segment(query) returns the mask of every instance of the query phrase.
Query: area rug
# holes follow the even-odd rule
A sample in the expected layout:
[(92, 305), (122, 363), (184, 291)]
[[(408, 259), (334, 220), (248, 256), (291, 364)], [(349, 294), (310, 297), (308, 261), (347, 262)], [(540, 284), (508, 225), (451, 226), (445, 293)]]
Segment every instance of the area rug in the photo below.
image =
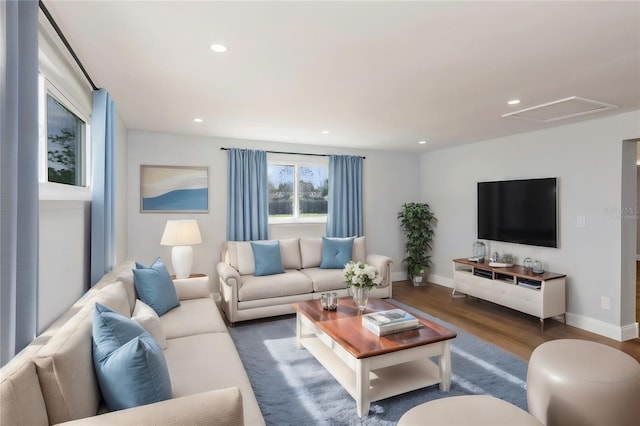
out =
[(305, 349), (297, 350), (295, 339), (296, 316), (291, 315), (269, 320), (255, 321), (245, 324), (240, 323), (230, 328), (230, 332), (246, 369), (267, 425), (394, 425), (405, 412), (416, 405), (439, 398), (451, 396), (481, 394), (493, 395), (526, 410), (526, 362), (443, 321), (403, 304), (393, 301), (407, 311), (441, 324), (457, 333), (457, 337), (452, 341), (452, 383), (450, 392), (443, 392), (435, 385), (387, 399), (371, 403), (369, 414), (362, 418), (357, 417), (355, 401), (327, 371)]

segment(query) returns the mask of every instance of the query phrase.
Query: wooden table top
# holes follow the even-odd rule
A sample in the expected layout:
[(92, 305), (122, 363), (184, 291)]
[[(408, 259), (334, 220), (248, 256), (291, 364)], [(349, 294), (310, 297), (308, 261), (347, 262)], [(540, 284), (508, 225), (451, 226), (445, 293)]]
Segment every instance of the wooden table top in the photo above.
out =
[[(293, 304), (295, 310), (308, 318), (321, 330), (338, 343), (357, 359), (365, 358), (384, 354), (455, 338), (456, 333), (438, 324), (417, 316), (423, 327), (382, 336), (378, 336), (362, 326), (362, 320), (351, 297), (344, 297), (339, 299), (337, 311), (328, 311), (322, 309), (320, 300), (310, 300)], [(364, 314), (378, 311), (401, 308), (394, 304), (385, 300), (376, 298), (370, 298)]]

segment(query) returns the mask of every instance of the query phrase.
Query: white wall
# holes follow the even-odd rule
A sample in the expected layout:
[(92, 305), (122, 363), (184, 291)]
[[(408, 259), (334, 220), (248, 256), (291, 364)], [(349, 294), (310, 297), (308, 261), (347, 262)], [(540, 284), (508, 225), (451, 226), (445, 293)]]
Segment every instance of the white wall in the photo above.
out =
[[(640, 131), (640, 115), (635, 112), (491, 140), (423, 154), (421, 165), (422, 200), (429, 203), (439, 221), (434, 242), (432, 277), (436, 282), (450, 285), (452, 277), (452, 258), (471, 256), (473, 242), (477, 239), (476, 216), (476, 182), (483, 181), (528, 178), (557, 177), (559, 186), (559, 248), (554, 249), (488, 241), (489, 251), (511, 252), (519, 262), (526, 256), (541, 260), (547, 270), (567, 274), (568, 321), (574, 325), (616, 338), (636, 325), (621, 322), (621, 279), (621, 220), (615, 213), (622, 207), (621, 192), (623, 140), (637, 137)], [(586, 216), (586, 228), (576, 228), (576, 216)], [(601, 309), (601, 296), (611, 299), (611, 310)]]
[[(129, 146), (128, 225), (128, 258), (148, 264), (160, 255), (169, 265), (171, 248), (159, 244), (166, 220), (178, 218), (193, 218), (198, 220), (204, 242), (194, 247), (194, 272), (207, 273), (213, 278), (212, 283), (217, 289), (215, 270), (221, 244), (226, 238), (226, 185), (227, 154), (220, 147), (229, 147), (315, 153), (329, 153), (367, 156), (364, 162), (364, 202), (365, 212), (364, 223), (368, 252), (387, 255), (394, 259), (393, 271), (395, 276), (402, 276), (403, 239), (396, 216), (403, 203), (416, 200), (419, 196), (419, 155), (386, 151), (369, 151), (278, 143), (201, 137), (138, 131), (130, 131), (128, 137)], [(200, 166), (208, 166), (210, 170), (210, 213), (204, 214), (180, 215), (176, 214), (140, 213), (140, 168), (142, 164)], [(284, 226), (277, 228), (272, 224), (270, 235), (277, 238), (293, 235), (304, 236), (319, 236), (324, 234), (324, 226)]]
[(85, 201), (40, 201), (39, 218), (39, 258), (38, 317), (38, 332), (42, 332), (65, 311), (88, 289), (89, 273), (90, 203)]

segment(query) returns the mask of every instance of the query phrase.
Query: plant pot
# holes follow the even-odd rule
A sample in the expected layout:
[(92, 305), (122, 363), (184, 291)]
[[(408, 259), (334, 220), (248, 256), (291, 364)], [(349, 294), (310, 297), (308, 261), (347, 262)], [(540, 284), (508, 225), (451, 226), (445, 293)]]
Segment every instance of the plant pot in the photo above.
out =
[(424, 285), (423, 282), (423, 277), (421, 276), (416, 276), (412, 278), (413, 284), (415, 286), (420, 286)]

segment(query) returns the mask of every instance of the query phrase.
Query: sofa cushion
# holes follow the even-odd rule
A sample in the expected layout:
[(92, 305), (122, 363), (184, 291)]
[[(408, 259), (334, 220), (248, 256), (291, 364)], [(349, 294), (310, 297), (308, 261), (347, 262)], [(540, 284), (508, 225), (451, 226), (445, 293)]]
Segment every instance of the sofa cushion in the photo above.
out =
[(265, 424), (253, 391), (242, 362), (231, 338), (228, 333), (208, 333), (169, 340), (165, 355), (171, 378), (174, 398), (202, 392), (236, 386), (240, 388), (243, 399), (244, 425), (261, 425)]
[(156, 312), (150, 307), (140, 300), (137, 300), (134, 309), (132, 316), (132, 319), (146, 330), (154, 339), (157, 342), (161, 349), (166, 349), (167, 343), (164, 331), (163, 331), (161, 322)]
[(306, 238), (304, 239), (300, 239), (300, 246), (301, 264), (302, 268), (319, 267), (322, 259), (322, 238)]
[(322, 237), (322, 258), (320, 267), (324, 269), (342, 269), (346, 264), (352, 260), (353, 244), (353, 238), (334, 238)]
[(133, 271), (135, 288), (139, 298), (148, 305), (155, 310), (158, 315), (162, 315), (180, 304), (179, 300), (170, 275), (163, 261), (158, 257), (149, 268), (136, 262), (136, 269)]
[(216, 304), (212, 298), (202, 298), (182, 301), (180, 306), (173, 309), (164, 315), (160, 317), (162, 328), (167, 339), (192, 335), (207, 333), (226, 332), (227, 328), (219, 312)]
[(3, 367), (0, 377), (0, 399), (2, 406), (0, 410), (0, 425), (49, 426), (45, 404), (35, 366), (30, 357), (22, 353), (19, 354)]
[(93, 373), (92, 342), (92, 323), (93, 307), (89, 304), (58, 329), (33, 358), (37, 368), (37, 372), (45, 403), (50, 424), (55, 424), (67, 421), (95, 415), (98, 409), (101, 398), (99, 387), (96, 377)]
[(165, 360), (162, 351), (151, 335), (134, 321), (96, 303), (93, 318), (93, 359), (96, 373), (104, 401), (109, 409), (113, 411), (161, 401), (171, 398), (171, 385)]
[(277, 241), (265, 241), (263, 242), (251, 242), (251, 245), (254, 256), (255, 264), (255, 270), (254, 275), (261, 276), (283, 273), (284, 271), (282, 264), (282, 260), (280, 248), (280, 243)]
[(366, 263), (366, 252), (365, 237), (358, 237), (353, 239), (353, 245), (352, 260), (355, 262), (359, 262)]
[(290, 239), (281, 239), (279, 240), (282, 258), (282, 262), (284, 269), (301, 269), (301, 258), (300, 253), (299, 238), (292, 238)]
[(346, 283), (342, 269), (304, 268), (300, 272), (306, 275), (313, 283), (313, 292), (335, 291), (334, 290), (346, 289)]
[(253, 275), (255, 271), (255, 262), (251, 245), (249, 241), (228, 241), (227, 243), (230, 265), (234, 267), (242, 275)]
[(258, 277), (250, 275), (240, 277), (240, 286), (238, 290), (239, 301), (245, 301), (302, 294), (308, 293), (312, 291), (312, 285), (311, 280), (299, 271), (291, 270), (287, 270), (282, 274)]

